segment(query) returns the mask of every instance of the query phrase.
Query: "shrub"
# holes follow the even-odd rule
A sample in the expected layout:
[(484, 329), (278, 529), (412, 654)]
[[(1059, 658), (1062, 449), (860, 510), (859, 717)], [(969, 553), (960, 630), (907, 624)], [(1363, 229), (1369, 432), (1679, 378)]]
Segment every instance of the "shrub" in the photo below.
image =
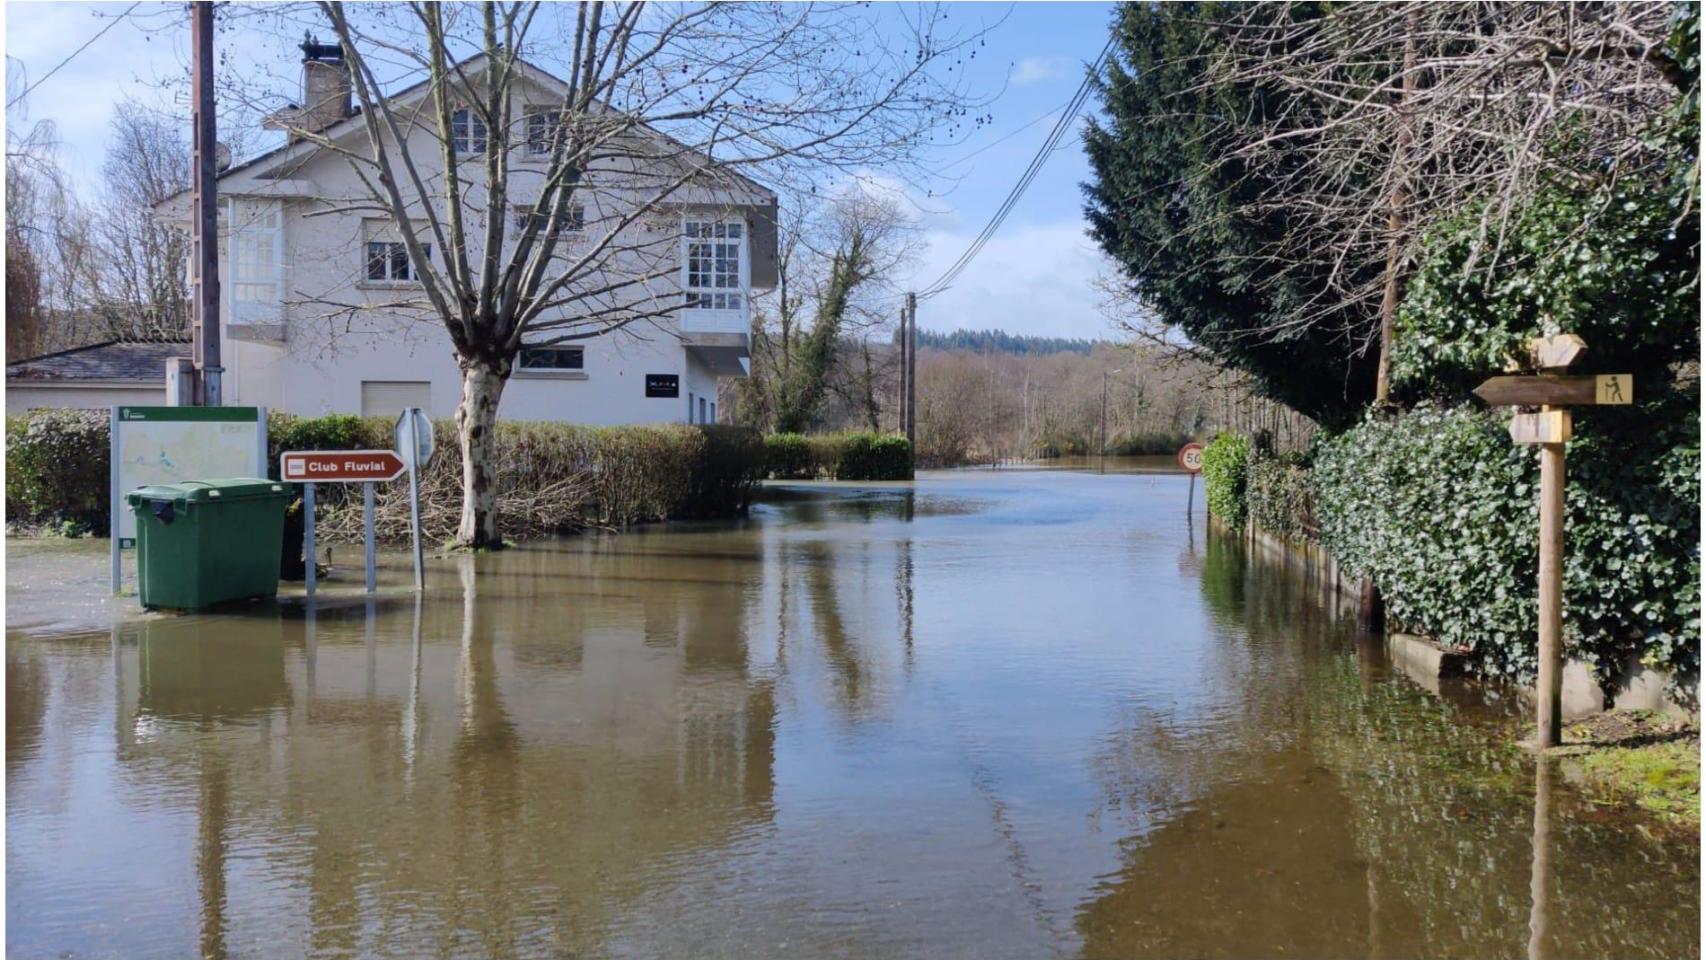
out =
[(874, 481), (912, 479), (910, 447), (905, 437), (867, 433), (847, 434), (836, 464), (836, 479)]
[(1269, 457), (1255, 460), (1248, 465), (1246, 503), (1249, 516), (1257, 526), (1270, 533), (1292, 540), (1314, 539), (1317, 531), (1309, 489), (1310, 472), (1290, 459)]
[(1458, 401), (1538, 334), (1573, 333), (1583, 337), (1589, 350), (1571, 372), (1634, 373), (1637, 396), (1650, 396), (1670, 381), (1673, 365), (1698, 361), (1700, 342), (1699, 215), (1675, 209), (1665, 195), (1631, 181), (1599, 194), (1548, 187), (1525, 201), (1501, 231), (1505, 239), (1495, 258), (1486, 248), (1482, 219), (1475, 209), (1427, 236), (1415, 278), (1407, 285), (1394, 344), (1394, 386), (1408, 396)]
[[(499, 509), (502, 535), (515, 539), (543, 536), (594, 524), (614, 527), (668, 518), (729, 515), (745, 510), (763, 466), (763, 446), (754, 430), (723, 426), (649, 425), (595, 428), (561, 423), (501, 421), (497, 424)], [(109, 415), (98, 411), (39, 410), (7, 420), (7, 509), (10, 522), (58, 525), (69, 519), (87, 529), (104, 530), (107, 523)], [(390, 448), (393, 420), (342, 415), (308, 418), (276, 413), (269, 417), (269, 473), (276, 478), (279, 454), (286, 450)], [(433, 423), (438, 454), (422, 478), (422, 525), (429, 541), (452, 538), (460, 518), (462, 465), (453, 423), (443, 419)], [(362, 496), (358, 485), (325, 484), (317, 487), (318, 534), (326, 541), (359, 539), (362, 528)], [(408, 491), (405, 482), (378, 487), (378, 530), (387, 539), (407, 537)], [(300, 576), (302, 518), (298, 503), (287, 516), (285, 573)]]
[(26, 414), (6, 417), (6, 507), (8, 523), (24, 526), (55, 529), (61, 532), (106, 532), (110, 524), (110, 415), (107, 411), (36, 409)]
[[(1372, 578), (1382, 591), (1392, 621), (1467, 649), (1483, 673), (1528, 677), (1535, 673), (1537, 620), (1538, 468), (1535, 449), (1509, 443), (1504, 417), (1465, 407), (1423, 405), (1396, 418), (1373, 417), (1320, 447), (1311, 483), (1324, 543), (1347, 570)], [(1636, 409), (1648, 426), (1644, 434), (1619, 428), (1601, 411), (1579, 415), (1567, 459), (1565, 593), (1566, 652), (1595, 665), (1601, 677), (1612, 676), (1631, 656), (1688, 677), (1698, 675), (1700, 498), (1698, 392), (1643, 404)]]
[(816, 470), (807, 436), (797, 433), (772, 433), (764, 436), (765, 458), (765, 471), (768, 476), (779, 479), (809, 479), (815, 476)]
[(764, 437), (764, 461), (766, 474), (777, 479), (895, 480), (911, 479), (913, 475), (912, 450), (906, 439), (900, 436), (865, 432), (847, 432), (809, 435), (782, 432)]
[(1250, 444), (1247, 438), (1228, 432), (1220, 432), (1204, 449), (1202, 472), (1204, 481), (1205, 497), (1210, 512), (1224, 522), (1235, 527), (1243, 525), (1246, 515), (1247, 476), (1250, 457)]

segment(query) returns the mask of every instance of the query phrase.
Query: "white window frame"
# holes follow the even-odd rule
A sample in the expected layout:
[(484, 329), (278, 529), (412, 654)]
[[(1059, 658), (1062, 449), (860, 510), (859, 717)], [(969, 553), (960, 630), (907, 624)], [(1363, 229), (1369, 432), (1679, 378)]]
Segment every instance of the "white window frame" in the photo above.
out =
[[(236, 315), (243, 312), (253, 313), (257, 305), (264, 306), (268, 312), (276, 311), (282, 299), (284, 264), (284, 228), (282, 202), (275, 200), (253, 200), (231, 196), (227, 212), (228, 230), (228, 265), (233, 319), (242, 319)], [(250, 256), (262, 239), (271, 245), (271, 257)], [(240, 305), (247, 306), (247, 311), (238, 309)]]
[[(389, 221), (377, 218), (363, 219), (360, 242), (357, 247), (359, 260), (357, 265), (356, 284), (359, 288), (380, 289), (417, 288), (422, 285), (399, 231)], [(371, 278), (370, 271), (372, 258), (371, 249), (373, 244), (385, 244), (387, 249), (385, 276), (381, 278)], [(399, 254), (406, 276), (396, 276), (393, 272)], [(423, 243), (422, 248), (430, 262), (433, 249), (431, 243)]]
[[(696, 315), (744, 315), (750, 305), (751, 280), (750, 230), (744, 218), (686, 214), (681, 220), (681, 268), (680, 281), (684, 295), (683, 310), (704, 312)], [(695, 282), (693, 247), (697, 244), (728, 244), (731, 240), (737, 248), (738, 263), (734, 274), (735, 286), (724, 286)], [(716, 251), (712, 250), (709, 258), (712, 269), (710, 275), (713, 281), (728, 273), (716, 270)], [(737, 228), (739, 237), (715, 236), (716, 233), (728, 233), (731, 226)], [(727, 297), (730, 293), (739, 298), (735, 306), (727, 306)], [(707, 226), (714, 236), (706, 237), (695, 235)], [(724, 305), (719, 305), (715, 297), (725, 297)]]
[[(456, 156), (474, 157), (483, 155), (490, 146), (490, 132), (474, 110), (466, 106), (454, 109), (451, 116), (452, 153)], [(473, 149), (477, 140), (480, 149)], [(465, 128), (459, 132), (458, 125)]]
[(546, 128), (548, 134), (552, 126), (560, 125), (562, 113), (561, 106), (535, 105), (524, 106), (522, 134), (522, 153), (525, 158), (532, 160), (546, 160), (551, 154), (553, 146), (549, 134), (541, 141), (536, 141), (533, 136), (533, 125), (536, 117), (555, 115), (558, 119), (555, 124), (547, 121)]

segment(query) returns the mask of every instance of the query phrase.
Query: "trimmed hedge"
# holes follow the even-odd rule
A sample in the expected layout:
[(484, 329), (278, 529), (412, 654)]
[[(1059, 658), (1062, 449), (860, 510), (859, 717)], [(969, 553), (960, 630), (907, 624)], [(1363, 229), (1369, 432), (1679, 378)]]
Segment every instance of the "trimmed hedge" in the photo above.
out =
[(110, 529), (109, 489), (110, 469), (110, 412), (102, 410), (38, 409), (6, 419), (6, 474), (5, 505), (8, 525), (17, 528), (51, 529), (68, 534), (102, 533)]
[[(1536, 666), (1538, 513), (1538, 462), (1534, 448), (1510, 444), (1505, 414), (1486, 414), (1472, 407), (1422, 406), (1396, 417), (1373, 417), (1320, 447), (1310, 485), (1321, 520), (1321, 541), (1348, 571), (1368, 576), (1379, 586), (1394, 623), (1468, 649), (1480, 672), (1531, 678)], [(1568, 654), (1592, 663), (1603, 680), (1618, 673), (1624, 661), (1635, 657), (1685, 678), (1699, 675), (1700, 441), (1697, 391), (1618, 411), (1594, 411), (1578, 416), (1566, 463), (1565, 647)], [(1637, 415), (1647, 428), (1636, 432), (1619, 421)]]
[(913, 477), (912, 450), (903, 436), (862, 432), (841, 433), (807, 435), (792, 433), (769, 434), (763, 437), (765, 473), (774, 479), (828, 479), (850, 481), (906, 480)]
[(1251, 520), (1265, 531), (1295, 541), (1314, 539), (1318, 533), (1309, 486), (1311, 477), (1310, 470), (1286, 458), (1269, 457), (1257, 459), (1250, 463), (1247, 470), (1246, 509)]
[[(745, 511), (763, 468), (763, 446), (755, 430), (731, 426), (645, 425), (597, 428), (558, 423), (499, 421), (498, 426), (500, 520), (505, 537), (537, 537), (593, 525), (616, 527), (671, 518), (726, 516)], [(14, 525), (64, 526), (100, 532), (108, 527), (109, 415), (103, 411), (40, 410), (7, 418), (7, 520)], [(268, 470), (276, 479), (279, 454), (286, 450), (390, 448), (393, 420), (342, 415), (308, 418), (276, 413), (269, 416)], [(452, 422), (434, 421), (438, 455), (423, 479), (423, 525), (429, 538), (441, 541), (453, 535), (459, 519), (461, 460)], [(321, 485), (316, 492), (321, 534), (330, 541), (359, 533), (361, 496), (358, 485)], [(407, 498), (403, 484), (381, 488), (381, 533), (386, 509)], [(293, 505), (286, 537), (300, 549), (301, 516)]]
[(1242, 527), (1246, 517), (1246, 494), (1251, 451), (1249, 438), (1223, 431), (1215, 436), (1204, 449), (1202, 471), (1207, 505), (1211, 513), (1223, 522), (1235, 527)]

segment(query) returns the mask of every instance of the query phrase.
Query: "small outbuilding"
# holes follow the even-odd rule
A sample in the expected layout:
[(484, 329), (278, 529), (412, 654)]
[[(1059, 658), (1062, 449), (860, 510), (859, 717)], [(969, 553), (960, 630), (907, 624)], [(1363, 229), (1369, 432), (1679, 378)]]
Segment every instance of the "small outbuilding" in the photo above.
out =
[(112, 340), (7, 363), (6, 370), (6, 412), (13, 415), (34, 408), (101, 409), (116, 405), (166, 405), (166, 373), (168, 359), (190, 356), (191, 346), (186, 340), (136, 341)]

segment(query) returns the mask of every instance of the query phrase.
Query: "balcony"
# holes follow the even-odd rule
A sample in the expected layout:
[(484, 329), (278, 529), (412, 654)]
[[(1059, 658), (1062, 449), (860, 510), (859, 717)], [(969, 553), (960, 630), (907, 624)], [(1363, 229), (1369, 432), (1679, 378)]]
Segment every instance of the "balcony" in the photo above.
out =
[(695, 306), (683, 307), (678, 312), (683, 345), (718, 376), (744, 377), (750, 369), (750, 294), (744, 293), (739, 298), (743, 306), (735, 309)]

